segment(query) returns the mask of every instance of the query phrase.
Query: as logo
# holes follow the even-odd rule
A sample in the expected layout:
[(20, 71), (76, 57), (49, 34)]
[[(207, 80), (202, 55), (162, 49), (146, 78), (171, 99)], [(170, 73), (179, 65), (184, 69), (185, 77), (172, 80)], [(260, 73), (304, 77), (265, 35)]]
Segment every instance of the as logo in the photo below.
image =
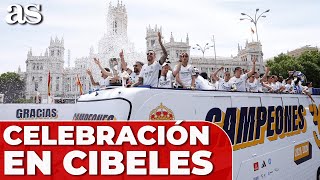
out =
[(41, 5), (37, 4), (33, 4), (27, 5), (24, 7), (22, 5), (18, 4), (13, 4), (8, 7), (7, 10), (9, 14), (5, 18), (7, 23), (12, 25), (17, 23), (22, 24), (28, 23), (33, 25), (41, 23), (43, 18), (41, 13)]
[(265, 161), (263, 161), (262, 165), (261, 169), (262, 168), (266, 167), (266, 165)]

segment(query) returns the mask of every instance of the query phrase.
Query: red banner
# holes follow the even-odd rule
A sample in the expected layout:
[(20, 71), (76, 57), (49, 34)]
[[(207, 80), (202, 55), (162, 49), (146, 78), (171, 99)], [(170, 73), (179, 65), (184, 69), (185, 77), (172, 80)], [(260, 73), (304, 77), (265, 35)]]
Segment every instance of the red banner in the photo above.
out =
[(163, 122), (146, 121), (142, 122), (129, 122), (0, 122), (0, 152), (0, 179), (58, 179), (103, 179), (107, 178), (118, 179), (139, 179), (143, 178), (154, 179), (164, 179), (183, 178), (184, 180), (195, 179), (232, 179), (232, 147), (228, 137), (222, 129), (212, 123), (184, 121), (179, 123), (171, 121)]

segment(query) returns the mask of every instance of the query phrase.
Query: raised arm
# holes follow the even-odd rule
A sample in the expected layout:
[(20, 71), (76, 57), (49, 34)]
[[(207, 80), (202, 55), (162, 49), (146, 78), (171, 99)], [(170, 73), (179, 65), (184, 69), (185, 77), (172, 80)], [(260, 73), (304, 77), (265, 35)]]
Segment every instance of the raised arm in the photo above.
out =
[(270, 71), (270, 68), (268, 67), (265, 68), (265, 73), (261, 79), (260, 78), (260, 83), (262, 83), (266, 81), (267, 79), (267, 77)]
[(107, 71), (102, 67), (100, 62), (98, 58), (94, 58), (94, 61), (98, 66), (103, 74), (108, 76), (112, 76), (112, 73)]
[(220, 72), (218, 71), (220, 71), (224, 69), (224, 67), (221, 67), (221, 68), (217, 70), (213, 73), (212, 72), (212, 76), (215, 81), (219, 81), (220, 78), (216, 75)]
[(121, 50), (121, 52), (119, 54), (121, 61), (121, 67), (124, 71), (125, 70), (127, 69), (127, 65), (125, 61), (124, 56), (123, 50)]
[(162, 37), (161, 38), (161, 34), (162, 33), (158, 32), (159, 43), (161, 47), (163, 54), (159, 61), (159, 62), (161, 65), (166, 61), (168, 54), (163, 44), (161, 39)]
[(86, 71), (90, 78), (90, 80), (93, 86), (99, 86), (99, 83), (94, 81), (91, 70), (89, 69), (86, 70)]
[(182, 63), (181, 64), (181, 60), (179, 60), (179, 62), (177, 66), (173, 72), (173, 76), (176, 77), (179, 72), (180, 72)]
[(254, 74), (255, 70), (255, 66), (257, 58), (254, 58), (253, 61), (253, 65), (251, 71), (250, 70), (247, 74), (249, 78), (251, 76)]

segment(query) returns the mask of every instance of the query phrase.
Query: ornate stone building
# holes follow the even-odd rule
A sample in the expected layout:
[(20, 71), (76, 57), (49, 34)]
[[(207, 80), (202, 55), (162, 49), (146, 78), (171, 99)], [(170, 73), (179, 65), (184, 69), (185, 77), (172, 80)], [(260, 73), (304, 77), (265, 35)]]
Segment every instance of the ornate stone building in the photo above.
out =
[[(32, 49), (30, 49), (27, 55), (25, 79), (26, 83), (26, 98), (28, 99), (34, 97), (38, 91), (42, 95), (47, 95), (48, 89), (47, 87), (48, 83), (48, 76), (49, 70), (51, 75), (51, 92), (56, 96), (62, 96), (64, 92), (63, 82), (64, 62), (64, 42), (63, 37), (60, 41), (56, 36), (55, 41), (51, 38), (49, 47), (45, 51), (44, 55), (36, 56), (32, 54)], [(46, 99), (46, 96), (42, 96), (42, 99)]]
[(319, 52), (319, 48), (317, 47), (313, 47), (309, 45), (305, 45), (307, 46), (304, 46), (300, 48), (294, 49), (296, 50), (288, 51), (287, 53), (288, 55), (293, 57), (297, 57), (301, 56), (304, 52), (311, 51), (316, 51), (318, 50)]
[[(168, 53), (168, 60), (171, 61), (172, 65), (176, 65), (179, 59), (179, 55), (184, 52), (186, 52), (190, 55), (190, 51), (189, 38), (187, 34), (186, 41), (184, 42), (180, 41), (180, 42), (174, 40), (173, 34), (171, 33), (170, 41), (166, 42), (163, 36), (163, 43)], [(151, 28), (150, 24), (149, 26), (146, 30), (146, 44), (147, 50), (154, 50), (158, 59), (159, 58), (161, 57), (163, 53), (158, 40), (158, 36), (157, 34), (159, 31), (162, 35), (162, 27), (158, 28), (155, 24), (155, 28)]]
[[(202, 72), (206, 72), (209, 74), (215, 71), (221, 67), (225, 67), (225, 71), (233, 72), (236, 67), (240, 67), (243, 69), (251, 69), (252, 65), (252, 59), (257, 57), (256, 70), (257, 71), (261, 73), (264, 73), (264, 65), (262, 49), (260, 42), (246, 42), (245, 47), (246, 48), (243, 48), (238, 45), (238, 52), (237, 56), (223, 57), (217, 56), (215, 60), (215, 57), (205, 57), (203, 60), (203, 57), (197, 56), (191, 56), (191, 57), (190, 61), (192, 65), (196, 67)], [(224, 73), (220, 73), (221, 78), (223, 74)]]
[[(31, 49), (27, 54), (26, 67), (26, 71), (24, 74), (20, 69), (19, 74), (26, 80), (26, 99), (34, 98), (39, 92), (42, 100), (48, 99), (48, 76), (49, 70), (51, 75), (51, 94), (57, 99), (64, 98), (75, 99), (79, 94), (79, 88), (77, 85), (77, 75), (83, 85), (84, 92), (88, 92), (92, 87), (89, 77), (86, 73), (86, 69), (91, 69), (94, 77), (97, 81), (101, 76), (100, 71), (97, 66), (93, 63), (93, 57), (99, 57), (104, 67), (108, 67), (110, 58), (119, 57), (119, 52), (123, 49), (125, 54), (125, 58), (130, 68), (136, 60), (147, 62), (145, 54), (136, 53), (133, 43), (130, 42), (127, 35), (128, 21), (126, 6), (119, 3), (115, 6), (110, 4), (106, 16), (106, 32), (99, 42), (97, 52), (91, 47), (87, 57), (75, 58), (75, 67), (70, 67), (70, 54), (68, 51), (68, 67), (64, 68), (65, 56), (64, 38), (60, 38), (51, 39), (48, 47), (43, 55), (34, 56)], [(198, 67), (200, 71), (210, 73), (223, 65), (227, 71), (233, 71), (235, 67), (239, 66), (244, 69), (248, 69), (252, 66), (251, 59), (256, 56), (258, 57), (257, 70), (263, 73), (263, 59), (262, 48), (260, 42), (246, 42), (245, 48), (238, 47), (238, 54), (234, 57), (217, 57), (216, 59), (212, 57), (206, 57), (190, 56), (190, 63), (194, 66)], [(172, 32), (170, 38), (166, 43), (164, 34), (163, 41), (169, 55), (168, 60), (172, 61), (172, 68), (178, 63), (180, 53), (186, 52), (190, 55), (190, 49), (189, 38), (187, 33), (185, 41), (176, 41)], [(146, 29), (146, 50), (155, 50), (158, 59), (162, 56), (162, 51), (158, 41), (158, 32), (162, 32), (162, 28), (156, 26), (152, 29), (150, 25)]]

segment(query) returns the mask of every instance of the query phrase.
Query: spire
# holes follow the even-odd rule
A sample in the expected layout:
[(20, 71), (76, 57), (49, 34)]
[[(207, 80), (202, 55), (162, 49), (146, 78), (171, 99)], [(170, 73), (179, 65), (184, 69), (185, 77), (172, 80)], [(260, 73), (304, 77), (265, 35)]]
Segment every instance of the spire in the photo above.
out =
[(240, 46), (238, 42), (238, 52), (240, 52)]
[(170, 42), (174, 42), (174, 40), (172, 32), (171, 33)]
[(32, 56), (32, 49), (31, 47), (28, 53), (28, 57)]
[(119, 5), (119, 0), (118, 1), (117, 6), (118, 8), (120, 4)]
[(186, 43), (189, 44), (189, 37), (187, 32)]
[(70, 69), (70, 65), (71, 55), (70, 49), (68, 49), (68, 66)]
[(53, 40), (51, 36), (50, 45), (54, 44), (53, 43)]
[(88, 54), (93, 55), (94, 53), (94, 47), (92, 45), (90, 48), (90, 53)]
[(46, 49), (45, 54), (45, 56), (48, 56), (48, 49)]
[(62, 37), (61, 41), (61, 45), (64, 45), (64, 38)]
[(18, 68), (18, 73), (21, 73), (21, 69), (20, 64)]

